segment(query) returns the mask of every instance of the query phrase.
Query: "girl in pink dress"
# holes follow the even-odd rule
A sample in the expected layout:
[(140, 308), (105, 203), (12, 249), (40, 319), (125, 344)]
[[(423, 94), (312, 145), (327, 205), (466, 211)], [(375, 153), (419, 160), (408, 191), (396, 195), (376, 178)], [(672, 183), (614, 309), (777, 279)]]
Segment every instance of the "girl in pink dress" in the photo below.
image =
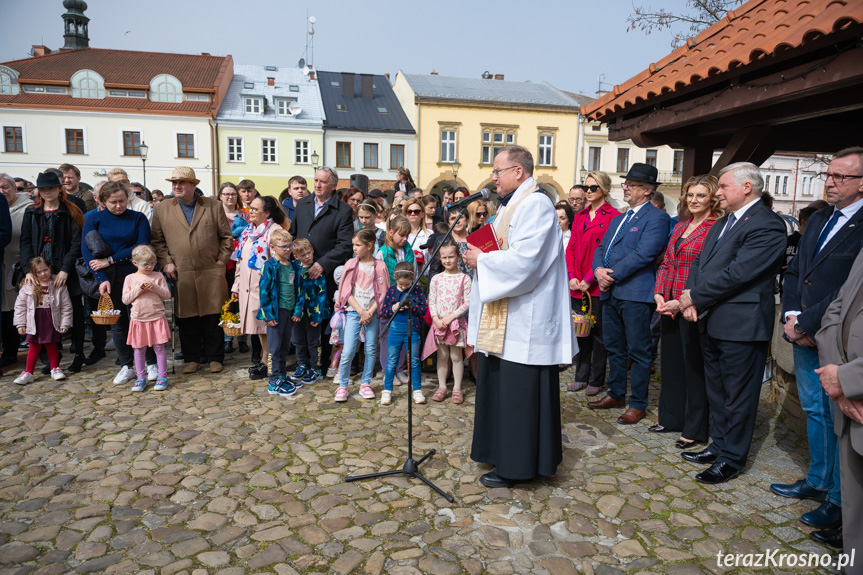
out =
[(429, 290), (429, 310), (434, 324), (428, 337), (433, 337), (437, 347), (437, 367), (439, 386), (432, 398), (436, 402), (442, 402), (447, 396), (448, 359), (452, 361), (454, 386), (452, 394), (452, 404), (463, 404), (463, 394), (461, 390), (464, 368), (463, 350), (466, 346), (467, 319), (466, 314), (469, 308), (471, 287), (471, 279), (459, 269), (460, 254), (458, 246), (453, 241), (446, 241), (437, 252), (445, 272), (435, 275), (431, 280)]
[(170, 332), (165, 313), (164, 300), (170, 299), (171, 295), (164, 277), (160, 272), (155, 272), (156, 256), (154, 249), (148, 245), (139, 245), (132, 250), (132, 261), (138, 271), (127, 276), (124, 283), (122, 298), (123, 303), (130, 306), (130, 318), (127, 342), (133, 349), (137, 379), (131, 391), (143, 391), (147, 384), (145, 355), (147, 347), (153, 347), (157, 358), (158, 376), (153, 389), (157, 391), (165, 390), (167, 386), (167, 360), (165, 345), (170, 338)]

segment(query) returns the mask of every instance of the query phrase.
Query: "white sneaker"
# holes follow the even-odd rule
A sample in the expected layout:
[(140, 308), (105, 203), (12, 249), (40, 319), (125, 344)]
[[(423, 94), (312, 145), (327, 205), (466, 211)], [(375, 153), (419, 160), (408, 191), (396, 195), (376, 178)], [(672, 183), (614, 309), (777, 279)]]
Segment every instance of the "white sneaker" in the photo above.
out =
[(135, 378), (136, 374), (134, 370), (128, 366), (122, 366), (116, 377), (114, 378), (113, 383), (116, 385), (122, 385)]
[(408, 374), (405, 372), (398, 372), (396, 375), (396, 379), (398, 382), (398, 384), (408, 384), (410, 380)]
[(65, 379), (66, 377), (61, 368), (59, 367), (58, 367), (51, 370), (51, 376), (53, 380), (58, 381)]
[(147, 381), (156, 381), (158, 378), (158, 369), (157, 365), (148, 365), (146, 369), (147, 373)]
[(24, 385), (28, 384), (34, 380), (34, 375), (26, 371), (22, 371), (18, 378), (17, 377), (14, 381), (15, 384)]
[(426, 399), (421, 390), (418, 389), (413, 391), (413, 399), (416, 404), (424, 404), (426, 403)]
[(392, 392), (389, 390), (383, 390), (381, 393), (381, 397), (380, 404), (383, 405), (390, 405), (391, 403)]

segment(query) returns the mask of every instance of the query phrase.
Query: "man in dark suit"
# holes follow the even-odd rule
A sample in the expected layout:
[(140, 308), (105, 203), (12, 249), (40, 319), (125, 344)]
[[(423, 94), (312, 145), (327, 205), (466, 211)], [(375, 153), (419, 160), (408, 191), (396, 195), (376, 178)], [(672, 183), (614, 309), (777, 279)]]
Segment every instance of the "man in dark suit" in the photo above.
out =
[[(312, 245), (316, 261), (308, 273), (313, 280), (324, 274), (327, 282), (328, 298), (330, 303), (337, 287), (333, 274), (335, 269), (346, 262), (352, 254), (353, 212), (349, 205), (340, 201), (335, 193), (338, 181), (338, 175), (331, 167), (321, 167), (315, 173), (313, 194), (303, 198), (295, 204), (294, 218), (291, 222), (290, 232), (294, 238), (307, 238)], [(323, 338), (322, 345), (321, 364), (324, 370), (329, 363), (331, 349), (327, 338)]]
[(815, 346), (814, 335), (821, 326), (824, 314), (846, 280), (863, 240), (863, 147), (843, 149), (835, 155), (828, 168), (825, 182), (827, 201), (834, 206), (822, 209), (811, 216), (799, 242), (797, 253), (786, 271), (782, 302), (785, 336), (793, 345), (796, 380), (801, 406), (806, 415), (810, 457), (809, 471), (806, 477), (790, 485), (774, 484), (769, 487), (774, 493), (786, 497), (819, 501), (823, 505), (800, 518), (804, 524), (821, 529), (834, 529), (842, 525), (840, 466), (837, 456), (838, 442), (833, 430), (832, 405), (815, 372), (819, 367), (819, 353)]
[(594, 273), (601, 290), (603, 333), (609, 361), (608, 394), (600, 400), (587, 403), (591, 409), (607, 409), (626, 406), (627, 385), (627, 358), (632, 359), (630, 407), (616, 420), (622, 424), (633, 424), (643, 419), (647, 405), (651, 358), (651, 341), (650, 322), (655, 306), (653, 298), (657, 257), (666, 244), (670, 219), (668, 214), (652, 205), (649, 200), (658, 184), (656, 167), (636, 162), (628, 172), (623, 185), (624, 199), (631, 208), (612, 220), (599, 247), (595, 250), (593, 263)]
[(756, 165), (749, 163), (734, 163), (720, 171), (718, 198), (727, 214), (713, 225), (705, 240), (705, 247), (693, 264), (680, 302), (685, 319), (698, 322), (702, 336), (708, 403), (712, 414), (711, 444), (702, 452), (681, 454), (687, 461), (713, 465), (695, 477), (698, 481), (709, 484), (722, 483), (738, 475), (745, 465), (752, 438), (769, 341), (772, 335), (775, 310), (773, 286), (785, 253), (786, 231), (784, 222), (760, 200), (764, 183)]
[[(828, 308), (816, 337), (820, 362), (823, 367), (817, 370), (824, 390), (834, 402), (834, 429), (838, 437), (838, 457), (841, 470), (842, 512), (843, 529), (813, 531), (810, 535), (814, 540), (836, 547), (843, 547), (846, 554), (863, 546), (863, 336), (863, 255), (858, 255), (847, 279), (837, 297)], [(844, 573), (858, 575), (863, 573), (863, 564), (847, 565)]]

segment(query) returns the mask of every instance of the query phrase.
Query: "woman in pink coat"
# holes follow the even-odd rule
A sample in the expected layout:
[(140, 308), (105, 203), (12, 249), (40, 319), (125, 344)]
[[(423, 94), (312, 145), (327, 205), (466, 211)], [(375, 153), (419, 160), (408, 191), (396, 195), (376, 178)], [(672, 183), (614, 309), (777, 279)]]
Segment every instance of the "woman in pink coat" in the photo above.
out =
[(592, 298), (593, 312), (596, 322), (589, 335), (579, 339), (579, 351), (574, 382), (568, 386), (568, 391), (578, 391), (586, 387), (585, 393), (590, 396), (598, 394), (604, 385), (607, 355), (603, 342), (601, 326), (601, 307), (599, 286), (593, 274), (592, 264), (595, 251), (600, 244), (612, 219), (620, 213), (607, 202), (611, 186), (611, 179), (605, 172), (593, 171), (588, 173), (581, 187), (585, 194), (587, 206), (575, 215), (566, 254), (567, 268), (573, 309), (580, 311), (582, 303), (582, 292), (587, 292)]
[[(266, 332), (266, 323), (255, 318), (260, 306), (259, 284), (264, 263), (270, 257), (269, 242), (271, 232), (280, 227), (285, 228), (288, 224), (285, 214), (275, 199), (270, 196), (260, 196), (252, 200), (249, 209), (250, 224), (242, 233), (238, 241), (238, 246), (232, 258), (236, 263), (235, 279), (231, 291), (233, 297), (239, 299), (239, 312), (243, 334), (257, 334), (265, 354), (267, 349)], [(253, 379), (265, 378), (267, 374), (265, 355), (262, 361), (254, 361), (249, 371)]]

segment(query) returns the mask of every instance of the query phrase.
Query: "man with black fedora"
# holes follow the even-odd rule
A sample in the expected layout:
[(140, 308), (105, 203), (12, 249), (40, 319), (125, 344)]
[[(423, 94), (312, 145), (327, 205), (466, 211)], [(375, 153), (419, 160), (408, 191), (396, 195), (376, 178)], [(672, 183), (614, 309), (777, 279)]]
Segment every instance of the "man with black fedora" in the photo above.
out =
[(603, 331), (609, 362), (608, 394), (600, 400), (588, 403), (588, 407), (595, 409), (623, 408), (626, 404), (627, 386), (627, 359), (631, 359), (631, 393), (628, 409), (616, 420), (622, 424), (634, 424), (644, 417), (648, 401), (648, 389), (651, 360), (651, 343), (650, 320), (655, 307), (653, 298), (657, 257), (667, 242), (670, 218), (668, 214), (652, 205), (650, 201), (652, 194), (659, 185), (657, 167), (642, 163), (634, 163), (623, 180), (624, 201), (629, 204), (629, 209), (612, 220), (599, 247), (594, 254), (593, 269), (601, 291)]

